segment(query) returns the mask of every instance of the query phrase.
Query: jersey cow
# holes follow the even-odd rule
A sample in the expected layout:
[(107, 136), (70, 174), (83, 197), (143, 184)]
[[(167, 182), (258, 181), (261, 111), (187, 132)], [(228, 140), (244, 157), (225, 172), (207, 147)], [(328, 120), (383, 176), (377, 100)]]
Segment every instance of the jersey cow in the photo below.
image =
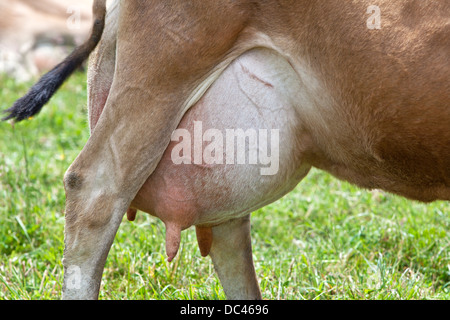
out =
[[(96, 0), (94, 4), (95, 23), (90, 39), (63, 62), (47, 74), (9, 110), (8, 119), (23, 120), (38, 112), (77, 65), (96, 48), (89, 65), (89, 116), (91, 137), (65, 175), (66, 215), (63, 299), (97, 299), (104, 262), (125, 212), (132, 221), (138, 209), (161, 218), (166, 227), (166, 247), (169, 261), (176, 255), (182, 230), (195, 225), (202, 255), (210, 255), (228, 298), (248, 299), (261, 297), (252, 261), (249, 213), (287, 194), (314, 166), (364, 188), (376, 188), (421, 201), (450, 200), (450, 26), (448, 1), (376, 0), (382, 24), (372, 28), (367, 11), (374, 1), (252, 1), (248, 0), (230, 1), (116, 1), (109, 7), (105, 22), (105, 0)], [(74, 287), (71, 276), (76, 269), (81, 281)]]
[(5, 73), (19, 81), (28, 81), (38, 75), (51, 69), (77, 45), (81, 44), (89, 32), (91, 21), (91, 0), (42, 0), (38, 1), (28, 0), (0, 0), (0, 73)]

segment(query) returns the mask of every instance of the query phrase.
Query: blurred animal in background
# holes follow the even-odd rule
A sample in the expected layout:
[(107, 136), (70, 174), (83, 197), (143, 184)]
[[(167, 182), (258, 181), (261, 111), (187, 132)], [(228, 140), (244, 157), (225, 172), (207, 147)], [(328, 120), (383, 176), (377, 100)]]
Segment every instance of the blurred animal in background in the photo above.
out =
[(12, 77), (17, 81), (28, 81), (51, 69), (73, 50), (75, 46), (79, 45), (85, 40), (89, 33), (92, 17), (92, 0), (0, 0), (0, 74), (6, 74)]

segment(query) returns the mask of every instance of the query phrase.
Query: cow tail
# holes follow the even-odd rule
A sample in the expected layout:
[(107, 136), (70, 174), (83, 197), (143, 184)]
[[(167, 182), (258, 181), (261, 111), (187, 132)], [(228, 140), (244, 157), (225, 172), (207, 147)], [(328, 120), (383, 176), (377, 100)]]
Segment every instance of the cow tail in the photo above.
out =
[(62, 62), (56, 66), (50, 71), (41, 77), (39, 81), (30, 89), (26, 95), (16, 101), (12, 107), (2, 112), (9, 114), (1, 120), (7, 120), (12, 119), (17, 122), (27, 119), (39, 113), (43, 107), (60, 87), (71, 75), (88, 57), (98, 44), (101, 38), (105, 24), (106, 8), (106, 0), (95, 0), (93, 6), (93, 13), (94, 21), (92, 30), (89, 39), (81, 45), (75, 48), (73, 52)]

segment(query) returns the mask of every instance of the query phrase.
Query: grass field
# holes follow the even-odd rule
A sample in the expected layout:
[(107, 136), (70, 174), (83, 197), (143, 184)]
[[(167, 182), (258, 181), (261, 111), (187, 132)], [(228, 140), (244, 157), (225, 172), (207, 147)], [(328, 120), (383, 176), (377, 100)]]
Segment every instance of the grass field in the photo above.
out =
[[(252, 217), (252, 231), (255, 265), (264, 299), (450, 299), (450, 203), (441, 202), (425, 205), (380, 192), (367, 192), (340, 181), (323, 172), (313, 171), (290, 195), (254, 213)], [(83, 147), (89, 136), (86, 113), (85, 75), (79, 72), (68, 82), (39, 116), (30, 121), (18, 124), (0, 123), (0, 299), (59, 299), (63, 273), (61, 261), (64, 245), (64, 193), (62, 179), (65, 171)], [(131, 223), (124, 220), (120, 228), (106, 264), (100, 295), (100, 299), (226, 299), (209, 258), (201, 258), (196, 242), (195, 231), (191, 229), (183, 232), (181, 249), (174, 262), (168, 264), (165, 257), (163, 223), (149, 216), (139, 213), (137, 220)], [(30, 84), (17, 85), (10, 79), (0, 76), (0, 108), (5, 109), (26, 92)]]

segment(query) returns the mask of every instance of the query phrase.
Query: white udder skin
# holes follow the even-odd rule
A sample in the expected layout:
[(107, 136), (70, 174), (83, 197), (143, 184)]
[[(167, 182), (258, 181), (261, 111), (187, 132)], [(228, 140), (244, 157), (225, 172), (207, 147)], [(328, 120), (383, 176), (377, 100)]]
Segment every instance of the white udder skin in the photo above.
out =
[[(309, 170), (310, 166), (302, 161), (302, 129), (299, 124), (296, 111), (287, 89), (292, 90), (292, 83), (296, 81), (296, 74), (287, 61), (275, 52), (265, 49), (254, 49), (239, 57), (223, 72), (198, 103), (187, 112), (179, 125), (178, 129), (186, 129), (191, 135), (192, 154), (186, 160), (187, 164), (174, 164), (172, 150), (180, 144), (181, 140), (172, 141), (166, 150), (157, 168), (146, 182), (132, 203), (132, 207), (159, 217), (166, 225), (168, 230), (183, 230), (193, 225), (210, 226), (217, 225), (231, 219), (239, 218), (278, 199), (293, 189)], [(212, 128), (222, 132), (225, 146), (227, 130), (267, 130), (269, 150), (273, 147), (279, 147), (277, 169), (275, 174), (263, 175), (263, 168), (267, 169), (270, 165), (249, 164), (248, 158), (246, 164), (228, 164), (227, 159), (226, 148), (224, 148), (223, 164), (196, 164), (194, 159), (195, 135), (201, 122), (203, 133)], [(268, 136), (275, 131), (279, 133), (279, 146), (271, 146), (272, 139)], [(204, 151), (211, 142), (203, 142)], [(250, 149), (247, 143), (246, 150)]]

